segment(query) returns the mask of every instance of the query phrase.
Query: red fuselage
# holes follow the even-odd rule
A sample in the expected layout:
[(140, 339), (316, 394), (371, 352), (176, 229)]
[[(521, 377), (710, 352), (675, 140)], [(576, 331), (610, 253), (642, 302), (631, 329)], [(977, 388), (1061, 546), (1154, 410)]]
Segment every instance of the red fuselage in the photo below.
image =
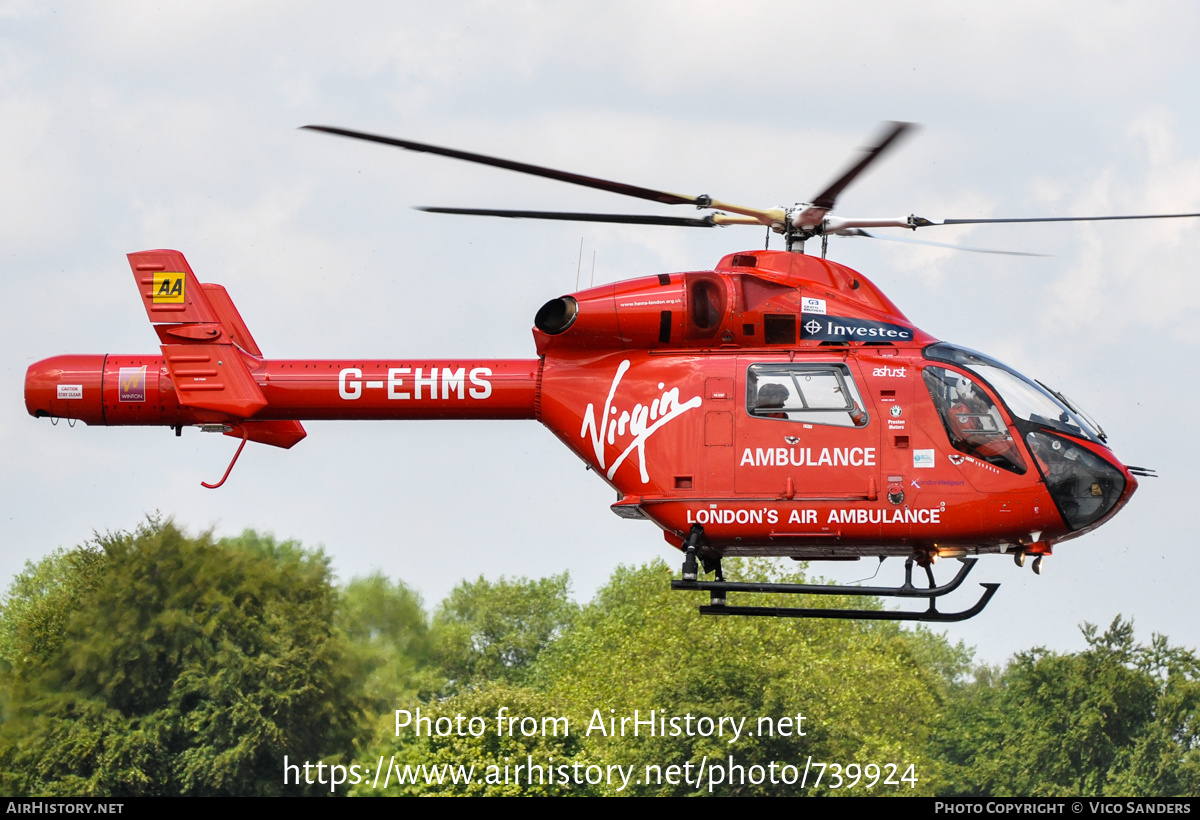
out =
[(622, 495), (613, 510), (624, 517), (652, 519), (676, 547), (698, 523), (710, 553), (845, 559), (867, 555), (966, 554), (1019, 550), (1045, 554), (1058, 541), (1084, 533), (1107, 520), (1129, 499), (1138, 484), (1097, 435), (1041, 387), (981, 355), (942, 344), (914, 326), (862, 275), (829, 261), (777, 251), (728, 256), (712, 271), (655, 276), (596, 288), (549, 302), (535, 319), (536, 359), (288, 361), (263, 359), (222, 288), (199, 284), (176, 252), (152, 251), (130, 257), (162, 346), (162, 356), (56, 356), (28, 368), (25, 404), (32, 415), (80, 419), (90, 425), (226, 425), (230, 434), (287, 447), (304, 437), (301, 421), (311, 419), (537, 419)]

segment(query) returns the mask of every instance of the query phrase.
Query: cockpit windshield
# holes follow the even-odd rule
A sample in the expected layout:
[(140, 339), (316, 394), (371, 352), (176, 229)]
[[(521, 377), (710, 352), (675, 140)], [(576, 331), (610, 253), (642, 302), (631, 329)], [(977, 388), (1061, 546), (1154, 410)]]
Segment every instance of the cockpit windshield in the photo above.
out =
[(1082, 413), (1076, 412), (1046, 388), (1003, 364), (981, 353), (946, 343), (938, 343), (925, 349), (925, 356), (930, 359), (952, 363), (974, 372), (994, 389), (1007, 406), (1013, 417), (1101, 443), (1105, 439), (1098, 427), (1085, 420)]

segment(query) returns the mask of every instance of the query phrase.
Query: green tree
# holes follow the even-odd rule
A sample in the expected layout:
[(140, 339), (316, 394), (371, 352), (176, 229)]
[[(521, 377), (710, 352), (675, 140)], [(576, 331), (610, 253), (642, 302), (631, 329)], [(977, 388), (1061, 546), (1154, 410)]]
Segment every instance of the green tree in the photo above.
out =
[(340, 671), (344, 644), (332, 625), (337, 598), (325, 555), (252, 533), (216, 544), (208, 535), (190, 539), (171, 523), (152, 520), (132, 534), (105, 535), (89, 547), (54, 555), (21, 576), (3, 603), (6, 709), (0, 729), (0, 786), (6, 793), (64, 795), (280, 794), (283, 757), (314, 759), (346, 745), (355, 710), (349, 682)]
[(101, 549), (90, 546), (68, 551), (59, 549), (36, 565), (28, 562), (24, 572), (16, 577), (0, 607), (0, 675), (8, 683), (28, 665), (46, 659), (61, 645), (68, 619), (80, 607), (80, 599), (100, 583), (105, 557)]
[(519, 579), (490, 582), (481, 577), (477, 581), (460, 583), (439, 607), (434, 618), (436, 657), (454, 689), (480, 685), (488, 681), (518, 683), (524, 680), (532, 663), (541, 651), (563, 634), (578, 612), (578, 606), (569, 599), (569, 577), (565, 574), (537, 580)]
[[(421, 706), (421, 717), (429, 719), (431, 728), (417, 736), (411, 718), (406, 726), (376, 750), (374, 759), (381, 755), (385, 763), (385, 775), (355, 787), (352, 795), (437, 796), (581, 796), (599, 793), (595, 787), (573, 782), (572, 763), (585, 760), (582, 737), (554, 718), (562, 714), (555, 701), (535, 689), (494, 682), (463, 691), (447, 699), (431, 701)], [(496, 718), (500, 714), (517, 721), (498, 732)], [(536, 730), (529, 722), (525, 731), (520, 730), (520, 718), (535, 718)], [(473, 717), (481, 719), (474, 731), (467, 722)], [(455, 721), (453, 731), (449, 722), (437, 724), (439, 717)]]
[(1054, 796), (1137, 796), (1194, 795), (1200, 791), (1200, 666), (1194, 653), (1170, 647), (1164, 638), (1156, 635), (1149, 647), (1135, 643), (1132, 623), (1117, 618), (1103, 634), (1090, 624), (1083, 627), (1087, 650), (1063, 655), (1040, 649), (1019, 653), (1003, 672), (981, 669), (974, 681), (960, 688), (938, 736), (945, 757), (953, 764), (947, 794)]
[(378, 572), (365, 578), (355, 578), (343, 589), (336, 621), (347, 639), (345, 669), (363, 706), (360, 742), (369, 746), (375, 736), (387, 737), (394, 710), (414, 706), (422, 699), (441, 692), (447, 680), (433, 659), (429, 620), (418, 594), (401, 582), (393, 583)]
[[(571, 714), (571, 726), (584, 730), (602, 720), (606, 732), (589, 731), (583, 750), (591, 759), (633, 767), (642, 782), (631, 787), (635, 794), (707, 794), (709, 784), (668, 783), (666, 766), (730, 761), (745, 768), (745, 775), (715, 786), (713, 793), (735, 795), (800, 793), (799, 785), (768, 781), (771, 762), (804, 768), (807, 760), (839, 764), (894, 763), (896, 780), (912, 765), (917, 788), (858, 784), (852, 789), (831, 789), (837, 779), (826, 775), (817, 794), (928, 794), (938, 780), (938, 762), (928, 754), (927, 724), (940, 714), (951, 677), (966, 667), (966, 653), (927, 632), (901, 629), (894, 624), (857, 621), (797, 621), (767, 618), (707, 617), (696, 612), (697, 597), (669, 591), (670, 570), (661, 562), (640, 569), (619, 569), (564, 637), (543, 653), (536, 666), (536, 683)], [(639, 736), (610, 735), (608, 718), (634, 715), (646, 720), (650, 712), (669, 718), (745, 718), (741, 737), (657, 734), (647, 738), (644, 726)], [(725, 574), (731, 579), (800, 582), (800, 573), (783, 573), (764, 563), (728, 561)], [(833, 599), (829, 606), (845, 606), (847, 602)], [(750, 782), (765, 773), (765, 782)]]
[(354, 663), (359, 664), (354, 674), (375, 709), (389, 709), (398, 699), (434, 693), (440, 689), (444, 681), (436, 669), (431, 667), (432, 651), (429, 623), (420, 595), (402, 582), (393, 583), (380, 573), (363, 578), (354, 578), (343, 590), (336, 621), (349, 640)]

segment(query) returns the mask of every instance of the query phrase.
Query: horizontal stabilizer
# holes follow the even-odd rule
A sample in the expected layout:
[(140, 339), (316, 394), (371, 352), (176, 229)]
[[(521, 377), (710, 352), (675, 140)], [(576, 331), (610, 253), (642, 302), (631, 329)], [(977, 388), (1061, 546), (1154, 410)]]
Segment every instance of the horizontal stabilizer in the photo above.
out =
[[(306, 431), (300, 422), (292, 420), (271, 420), (267, 421), (249, 421), (241, 422), (238, 427), (245, 431), (248, 440), (286, 449), (290, 448), (307, 436)], [(242, 438), (242, 433), (236, 428), (224, 434), (236, 438)]]

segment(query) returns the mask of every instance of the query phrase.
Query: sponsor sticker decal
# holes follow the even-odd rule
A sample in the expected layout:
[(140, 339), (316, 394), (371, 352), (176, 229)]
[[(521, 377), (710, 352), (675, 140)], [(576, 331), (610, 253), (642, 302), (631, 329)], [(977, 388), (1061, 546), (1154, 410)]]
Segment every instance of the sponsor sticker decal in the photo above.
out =
[(801, 309), (802, 313), (825, 315), (827, 313), (826, 304), (826, 300), (810, 297), (803, 297), (801, 301)]
[(181, 272), (157, 272), (153, 274), (152, 301), (156, 304), (182, 304), (185, 300), (185, 287), (184, 282), (185, 274)]
[(933, 468), (935, 465), (935, 450), (931, 448), (929, 449), (913, 449), (913, 468)]
[(801, 323), (801, 338), (806, 339), (826, 341), (883, 341), (904, 342), (913, 340), (913, 332), (911, 328), (895, 324), (864, 319), (828, 315), (821, 319), (813, 318)]
[(82, 385), (76, 384), (59, 384), (57, 387), (57, 399), (83, 399), (83, 394)]
[(139, 367), (123, 367), (119, 369), (118, 380), (118, 400), (122, 402), (144, 402), (146, 398), (146, 366)]

